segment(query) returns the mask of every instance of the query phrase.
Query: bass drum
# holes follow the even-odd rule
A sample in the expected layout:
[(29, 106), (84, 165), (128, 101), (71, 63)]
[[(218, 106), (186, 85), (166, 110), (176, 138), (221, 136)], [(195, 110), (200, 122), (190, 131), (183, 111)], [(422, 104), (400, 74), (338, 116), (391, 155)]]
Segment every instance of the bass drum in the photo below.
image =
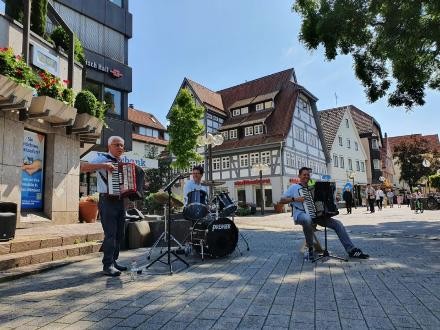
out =
[(227, 218), (218, 218), (220, 219), (209, 221), (202, 221), (195, 224), (194, 225), (192, 233), (192, 243), (197, 252), (201, 253), (201, 247), (203, 244), (203, 253), (214, 258), (219, 258), (224, 257), (232, 253), (235, 249), (237, 245), (239, 232), (234, 222)]

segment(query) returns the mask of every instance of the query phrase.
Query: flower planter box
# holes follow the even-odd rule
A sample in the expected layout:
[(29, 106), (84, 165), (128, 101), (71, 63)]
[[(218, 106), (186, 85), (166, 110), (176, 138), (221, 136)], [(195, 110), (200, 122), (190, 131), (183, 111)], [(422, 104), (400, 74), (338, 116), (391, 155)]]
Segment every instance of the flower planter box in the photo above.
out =
[(64, 123), (75, 119), (77, 113), (77, 109), (61, 101), (52, 98), (47, 96), (39, 96), (33, 98), (31, 105), (29, 109), (29, 114), (34, 115), (44, 114), (48, 110), (48, 114), (44, 118), (45, 121), (56, 124), (59, 123)]
[(90, 134), (87, 135), (92, 136), (100, 137), (103, 127), (103, 122), (97, 118), (89, 114), (85, 113), (82, 113), (77, 115), (73, 126), (74, 129), (79, 129), (87, 127), (88, 126), (92, 131), (94, 128), (94, 132)]
[(32, 99), (33, 94), (33, 90), (29, 87), (23, 86), (15, 82), (10, 78), (0, 74), (0, 102), (10, 101), (13, 97), (12, 103), (15, 104), (22, 103), (20, 102), (25, 101), (24, 107), (28, 107)]

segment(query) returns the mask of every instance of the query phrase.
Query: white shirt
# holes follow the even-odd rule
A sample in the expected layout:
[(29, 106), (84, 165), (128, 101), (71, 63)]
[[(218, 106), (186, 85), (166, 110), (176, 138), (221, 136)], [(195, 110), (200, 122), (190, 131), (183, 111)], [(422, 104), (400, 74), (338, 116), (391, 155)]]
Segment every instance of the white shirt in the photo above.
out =
[(194, 180), (191, 179), (185, 183), (184, 190), (184, 205), (187, 205), (188, 199), (188, 193), (195, 190), (202, 190), (208, 193), (207, 188), (206, 186), (203, 186), (200, 184), (195, 183)]
[[(103, 177), (107, 179), (108, 175), (107, 171), (102, 169), (96, 171), (97, 181), (97, 192), (100, 193), (108, 193), (107, 182), (106, 184), (102, 178)], [(110, 153), (97, 153), (97, 154), (93, 159), (88, 162), (93, 163), (104, 163), (113, 162), (111, 163), (117, 162), (117, 159)]]

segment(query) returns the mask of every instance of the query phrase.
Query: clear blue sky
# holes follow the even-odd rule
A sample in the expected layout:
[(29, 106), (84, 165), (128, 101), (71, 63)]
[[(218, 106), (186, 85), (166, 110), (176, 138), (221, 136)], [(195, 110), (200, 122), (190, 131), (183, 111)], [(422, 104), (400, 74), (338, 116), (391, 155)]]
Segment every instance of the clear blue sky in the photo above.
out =
[(291, 11), (292, 0), (173, 0), (130, 0), (130, 10), (133, 14), (133, 36), (129, 45), (129, 62), (133, 69), (133, 91), (129, 97), (129, 103), (134, 103), (136, 108), (152, 113), (165, 124), (165, 117), (182, 81), (185, 76), (190, 78), (213, 90), (218, 90), (292, 67), (295, 69), (298, 82), (318, 97), (318, 110), (334, 107), (336, 103), (335, 92), (338, 98), (338, 106), (353, 104), (376, 118), (382, 127), (382, 132), (388, 132), (389, 136), (418, 133), (427, 134), (440, 134), (439, 124), (440, 92), (428, 91), (426, 99), (426, 105), (408, 113), (403, 109), (388, 108), (385, 101), (369, 104), (363, 92), (363, 88), (354, 76), (351, 57), (339, 57), (334, 61), (325, 61), (321, 50), (309, 52), (297, 41), (301, 18)]

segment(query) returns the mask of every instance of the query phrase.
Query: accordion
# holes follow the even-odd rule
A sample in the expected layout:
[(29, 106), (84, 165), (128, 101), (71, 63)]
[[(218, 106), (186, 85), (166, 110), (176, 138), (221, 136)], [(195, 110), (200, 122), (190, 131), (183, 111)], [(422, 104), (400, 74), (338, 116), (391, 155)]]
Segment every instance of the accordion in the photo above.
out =
[(118, 196), (122, 198), (124, 197), (128, 197), (132, 194), (137, 192), (136, 169), (134, 163), (113, 163), (116, 169), (107, 172), (108, 192), (109, 195)]
[(328, 218), (340, 214), (337, 207), (335, 195), (336, 189), (335, 183), (329, 182), (316, 182), (314, 187), (303, 187), (299, 189), (299, 195), (304, 197), (303, 207), (306, 213), (309, 214), (312, 219)]

